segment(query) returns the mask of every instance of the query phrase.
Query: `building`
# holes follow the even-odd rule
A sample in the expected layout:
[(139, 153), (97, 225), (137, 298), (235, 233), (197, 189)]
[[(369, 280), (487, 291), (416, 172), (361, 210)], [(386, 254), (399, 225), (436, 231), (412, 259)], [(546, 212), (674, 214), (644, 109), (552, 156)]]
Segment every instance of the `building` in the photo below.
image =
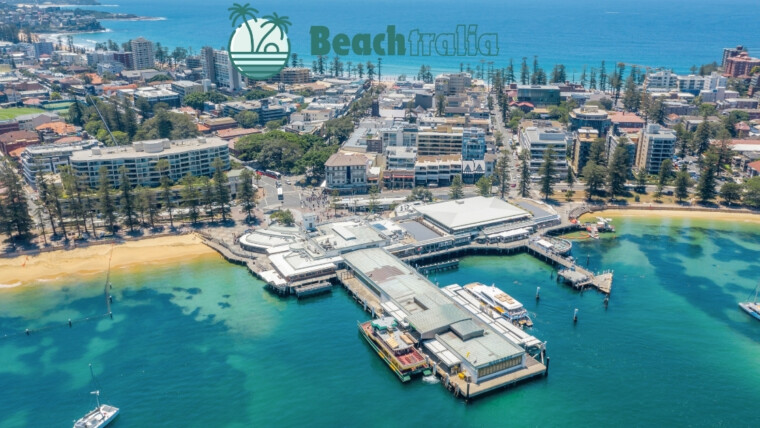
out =
[(419, 156), (436, 156), (456, 154), (461, 155), (462, 151), (463, 129), (459, 127), (455, 127), (444, 125), (433, 128), (420, 128), (417, 134), (417, 150)]
[(22, 173), (27, 182), (34, 187), (36, 186), (36, 177), (39, 172), (44, 174), (51, 173), (58, 173), (60, 167), (70, 165), (70, 158), (73, 153), (97, 147), (99, 141), (95, 140), (87, 140), (66, 144), (55, 144), (27, 146), (21, 155), (21, 159)]
[(676, 141), (676, 136), (674, 131), (662, 127), (656, 124), (649, 124), (646, 128), (642, 130), (642, 136), (637, 153), (635, 165), (638, 169), (645, 169), (648, 174), (658, 174), (662, 163), (665, 159), (669, 159), (673, 157)]
[(566, 177), (568, 167), (566, 157), (567, 150), (571, 142), (571, 136), (562, 126), (559, 122), (539, 121), (534, 121), (526, 120), (521, 123), (519, 134), (519, 142), (522, 149), (530, 153), (530, 163), (529, 165), (532, 177), (534, 180), (539, 178), (539, 171), (541, 166), (544, 162), (544, 157), (547, 151), (551, 149), (553, 153), (552, 156), (556, 176), (562, 178)]
[(155, 187), (160, 184), (161, 173), (155, 168), (159, 160), (168, 160), (169, 164), (168, 177), (175, 183), (188, 174), (195, 176), (211, 176), (214, 171), (211, 165), (216, 158), (222, 159), (225, 171), (230, 168), (228, 142), (216, 137), (199, 137), (190, 139), (178, 140), (160, 139), (134, 142), (129, 146), (108, 147), (104, 148), (94, 147), (89, 150), (79, 150), (71, 154), (70, 163), (75, 174), (86, 178), (91, 187), (97, 187), (100, 178), (99, 169), (106, 166), (111, 186), (116, 187), (120, 184), (120, 167), (126, 168), (128, 178), (133, 186)]
[(609, 116), (612, 127), (612, 133), (617, 134), (626, 130), (642, 129), (645, 123), (644, 119), (632, 112), (613, 112)]
[(164, 103), (172, 107), (180, 107), (181, 103), (179, 94), (175, 92), (157, 87), (141, 87), (134, 91), (134, 99), (136, 104), (138, 99), (144, 99), (150, 104), (151, 108), (158, 103)]
[(450, 95), (454, 95), (465, 92), (471, 85), (471, 77), (469, 73), (460, 72), (460, 73), (443, 74), (435, 78), (435, 96), (442, 95), (446, 96)]
[(462, 161), (461, 154), (451, 154), (442, 156), (418, 156), (414, 168), (414, 181), (416, 186), (449, 186), (454, 176), (462, 174)]
[(34, 47), (35, 57), (39, 59), (43, 55), (47, 55), (52, 56), (54, 51), (54, 47), (52, 42), (44, 41), (34, 42)]
[(581, 175), (584, 168), (589, 158), (591, 145), (600, 137), (598, 130), (591, 128), (581, 128), (574, 133), (573, 138), (572, 165), (573, 170), (577, 175)]
[(124, 67), (124, 69), (132, 70), (135, 69), (134, 54), (131, 52), (114, 52), (113, 57), (114, 61), (121, 63)]
[(464, 128), (462, 136), (462, 160), (464, 161), (483, 160), (486, 152), (485, 132), (479, 128)]
[(662, 103), (663, 113), (666, 116), (673, 114), (681, 116), (685, 116), (694, 115), (698, 110), (698, 106), (693, 104), (681, 101), (669, 100), (671, 101), (665, 101)]
[(11, 131), (0, 134), (0, 150), (4, 155), (13, 156), (13, 153), (28, 146), (38, 144), (41, 142), (37, 132), (25, 130), (14, 130), (16, 131)]
[(136, 70), (149, 69), (154, 67), (155, 63), (155, 56), (152, 42), (142, 37), (139, 37), (130, 41), (131, 51), (133, 55), (133, 65), (132, 69)]
[(698, 95), (700, 91), (704, 90), (705, 86), (708, 82), (710, 76), (702, 76), (690, 74), (685, 76), (677, 76), (677, 87), (679, 92), (684, 92), (693, 94)]
[(607, 146), (606, 151), (608, 162), (617, 147), (621, 146), (625, 148), (627, 152), (627, 165), (629, 169), (634, 165), (636, 154), (636, 142), (631, 137), (638, 136), (638, 134), (628, 135), (629, 134), (615, 135), (610, 134), (607, 138)]
[(328, 190), (336, 190), (340, 193), (365, 193), (368, 189), (368, 177), (369, 161), (367, 157), (361, 154), (343, 152), (339, 152), (332, 155), (325, 163), (326, 186)]
[(276, 75), (267, 80), (273, 83), (281, 83), (289, 85), (298, 84), (302, 84), (311, 82), (311, 78), (310, 69), (305, 67), (285, 67)]
[(177, 81), (173, 81), (171, 84), (172, 91), (178, 94), (180, 102), (184, 102), (184, 98), (189, 94), (199, 92), (203, 92), (203, 88), (201, 84), (186, 80), (181, 80)]
[(746, 50), (737, 55), (726, 59), (726, 63), (724, 69), (724, 76), (731, 77), (749, 77), (753, 68), (759, 66), (760, 66), (760, 59), (750, 57)]
[(587, 105), (572, 110), (569, 115), (570, 117), (570, 130), (574, 131), (585, 127), (589, 127), (597, 130), (601, 136), (606, 134), (612, 123), (609, 117), (608, 112), (594, 105)]
[(495, 197), (488, 197), (479, 196), (465, 199), (447, 201), (416, 206), (412, 208), (420, 213), (426, 221), (449, 234), (457, 235), (468, 234), (475, 237), (484, 228), (520, 222), (530, 219), (531, 215), (528, 211)]
[(543, 107), (560, 104), (560, 90), (559, 86), (553, 85), (517, 85), (517, 102), (526, 102), (531, 104), (535, 107)]
[(202, 48), (201, 53), (201, 60), (204, 77), (209, 80), (219, 88), (223, 88), (231, 92), (235, 92), (241, 89), (242, 85), (241, 77), (238, 71), (231, 63), (228, 52), (224, 50), (217, 50), (207, 46)]
[(678, 87), (678, 76), (670, 70), (660, 70), (655, 72), (651, 72), (646, 75), (644, 86), (647, 91), (652, 92), (667, 92)]
[(744, 47), (741, 45), (736, 46), (738, 47), (732, 48), (725, 48), (723, 49), (723, 53), (721, 65), (722, 68), (725, 68), (727, 59), (730, 58), (737, 56), (741, 53), (745, 51)]

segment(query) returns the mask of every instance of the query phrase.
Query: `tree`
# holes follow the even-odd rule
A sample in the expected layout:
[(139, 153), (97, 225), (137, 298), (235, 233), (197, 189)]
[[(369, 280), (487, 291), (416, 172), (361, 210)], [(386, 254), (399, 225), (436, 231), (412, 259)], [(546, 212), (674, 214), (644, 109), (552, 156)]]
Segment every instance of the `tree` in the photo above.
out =
[(130, 232), (134, 232), (134, 227), (137, 222), (135, 210), (135, 204), (133, 190), (127, 174), (127, 170), (123, 165), (120, 169), (121, 210), (125, 220), (125, 224), (130, 228)]
[(720, 188), (720, 195), (724, 200), (727, 205), (731, 205), (735, 201), (740, 201), (742, 194), (742, 185), (732, 182), (727, 182)]
[(445, 103), (446, 97), (442, 94), (440, 94), (436, 96), (436, 116), (442, 116), (444, 115), (445, 107)]
[(636, 178), (636, 191), (640, 193), (646, 193), (646, 188), (648, 176), (646, 169), (642, 167), (638, 171)]
[(230, 198), (229, 180), (224, 171), (224, 164), (221, 158), (216, 157), (212, 163), (212, 168), (214, 169), (213, 178), (215, 189), (216, 202), (219, 204), (222, 216), (222, 220), (226, 222), (226, 216), (229, 209)]
[(612, 155), (612, 157), (608, 167), (608, 184), (610, 193), (613, 198), (618, 195), (622, 195), (626, 192), (625, 185), (628, 174), (628, 150), (622, 145), (618, 145)]
[(675, 195), (679, 203), (681, 202), (689, 196), (689, 188), (691, 184), (691, 179), (686, 171), (679, 171), (676, 175), (675, 184)]
[(200, 92), (195, 92), (186, 95), (183, 100), (184, 104), (197, 110), (203, 110), (204, 104), (208, 99), (207, 94)]
[(254, 128), (259, 122), (259, 116), (256, 112), (244, 110), (238, 113), (235, 117), (235, 119), (241, 127), (246, 128)]
[(605, 142), (604, 138), (596, 138), (592, 143), (589, 149), (589, 156), (587, 162), (593, 162), (599, 165), (603, 165), (606, 163), (605, 146)]
[(460, 175), (455, 175), (451, 183), (449, 194), (450, 198), (455, 200), (458, 199), (462, 199), (464, 196), (462, 179)]
[(216, 198), (213, 182), (209, 178), (204, 176), (200, 178), (200, 180), (202, 191), (202, 198), (204, 209), (209, 215), (211, 220), (214, 221), (215, 214), (213, 209), (213, 205)]
[(717, 155), (708, 152), (705, 156), (699, 181), (696, 189), (699, 200), (703, 203), (708, 203), (715, 199), (717, 195), (715, 178), (718, 160)]
[(638, 111), (641, 104), (641, 96), (637, 86), (632, 75), (630, 75), (626, 81), (625, 90), (623, 98), (623, 106), (626, 111), (634, 112)]
[(503, 150), (497, 162), (495, 170), (495, 176), (498, 181), (499, 187), (500, 196), (503, 200), (508, 189), (509, 183), (509, 154), (507, 150)]
[(665, 186), (670, 179), (673, 173), (673, 165), (671, 159), (664, 159), (661, 164), (660, 169), (658, 175), (658, 185)]
[(86, 218), (86, 212), (84, 208), (83, 198), (83, 194), (86, 189), (86, 185), (83, 179), (74, 175), (70, 166), (62, 166), (59, 171), (64, 192), (69, 198), (69, 210), (74, 217), (79, 237), (81, 237), (80, 219), (85, 233), (88, 233)]
[(40, 202), (42, 207), (44, 211), (47, 215), (50, 222), (53, 236), (58, 236), (56, 222), (55, 216), (53, 215), (50, 203), (51, 199), (48, 194), (49, 192), (49, 185), (41, 170), (36, 175), (36, 183)]
[(238, 194), (238, 199), (242, 202), (242, 206), (247, 215), (247, 220), (250, 221), (252, 217), (252, 212), (255, 207), (256, 192), (253, 187), (253, 174), (248, 168), (244, 168), (240, 176), (240, 188)]
[(491, 197), (492, 182), (491, 178), (484, 175), (476, 182), (476, 186), (478, 190), (479, 195), (485, 197)]
[(744, 200), (745, 204), (756, 208), (760, 207), (760, 176), (756, 176), (744, 182)]
[(295, 222), (294, 216), (290, 210), (286, 209), (287, 210), (280, 210), (273, 212), (270, 216), (271, 220), (276, 221), (286, 226), (293, 226)]
[(530, 72), (527, 63), (527, 57), (523, 57), (522, 60), (520, 74), (520, 81), (522, 85), (525, 85), (529, 83), (530, 76)]
[(180, 190), (180, 194), (182, 201), (182, 205), (187, 208), (192, 223), (196, 225), (200, 214), (199, 209), (201, 196), (201, 192), (197, 184), (198, 179), (188, 172), (180, 181), (180, 184), (184, 187)]
[(4, 188), (4, 194), (0, 201), (3, 213), (2, 219), (8, 236), (13, 239), (13, 235), (12, 231), (15, 229), (18, 237), (22, 237), (30, 233), (33, 222), (28, 210), (28, 205), (23, 186), (19, 178), (12, 169), (9, 164), (3, 164), (0, 159), (0, 187)]
[(711, 127), (708, 121), (707, 122), (707, 117), (703, 117), (703, 121), (697, 126), (696, 130), (693, 135), (692, 146), (692, 150), (700, 155), (704, 153), (709, 147), (709, 142), (711, 135)]
[(369, 204), (368, 208), (370, 212), (370, 213), (374, 213), (377, 208), (377, 202), (379, 193), (379, 189), (378, 186), (374, 185), (370, 187), (369, 192)]
[(100, 212), (105, 220), (109, 230), (111, 233), (115, 233), (115, 227), (116, 219), (115, 214), (116, 210), (114, 202), (110, 192), (111, 187), (110, 183), (109, 172), (106, 166), (101, 166), (99, 170), (99, 186), (98, 190), (99, 208)]
[(163, 205), (163, 208), (167, 210), (170, 218), (170, 227), (174, 229), (173, 220), (173, 209), (174, 207), (172, 189), (172, 181), (169, 176), (170, 164), (167, 159), (160, 159), (156, 164), (155, 169), (160, 175), (160, 182)]
[(583, 168), (583, 176), (586, 181), (586, 185), (587, 199), (591, 200), (594, 195), (598, 194), (599, 190), (604, 186), (607, 175), (606, 169), (604, 166), (598, 165), (593, 161), (589, 161)]
[(523, 150), (520, 155), (521, 163), (521, 168), (519, 186), (519, 190), (520, 196), (525, 197), (529, 195), (530, 188), (530, 184), (531, 176), (529, 163), (530, 161), (530, 154), (527, 150)]
[(546, 201), (553, 193), (553, 186), (555, 179), (554, 175), (555, 173), (555, 168), (553, 159), (554, 153), (553, 149), (550, 148), (544, 152), (543, 162), (539, 170), (540, 178), (540, 185), (541, 193)]
[(156, 127), (158, 135), (158, 138), (170, 138), (173, 127), (172, 123), (169, 119), (167, 112), (163, 109), (159, 109), (154, 119), (156, 120)]

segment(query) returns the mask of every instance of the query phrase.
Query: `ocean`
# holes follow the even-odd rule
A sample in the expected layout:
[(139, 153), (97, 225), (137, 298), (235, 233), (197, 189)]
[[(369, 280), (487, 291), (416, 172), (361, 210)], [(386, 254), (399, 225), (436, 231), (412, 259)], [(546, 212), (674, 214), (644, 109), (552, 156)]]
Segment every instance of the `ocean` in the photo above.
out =
[[(382, 63), (383, 75), (407, 74), (414, 77), (422, 64), (430, 65), (433, 73), (459, 70), (461, 65), (475, 69), (481, 60), (494, 62), (493, 67), (505, 67), (511, 57), (518, 73), (522, 56), (527, 58), (530, 67), (535, 54), (548, 74), (556, 63), (565, 64), (569, 78), (579, 78), (583, 66), (596, 67), (605, 59), (607, 72), (618, 62), (654, 67), (668, 67), (679, 73), (688, 73), (691, 66), (721, 61), (723, 48), (743, 44), (752, 53), (760, 54), (760, 26), (755, 25), (751, 17), (757, 6), (757, 0), (723, 0), (719, 3), (703, 0), (641, 0), (637, 1), (563, 0), (522, 1), (512, 0), (477, 0), (464, 2), (457, 0), (383, 0), (363, 2), (349, 0), (283, 1), (261, 0), (253, 4), (261, 17), (275, 12), (289, 17), (292, 24), (288, 33), (292, 43), (291, 51), (303, 58), (306, 66), (311, 66), (309, 29), (313, 26), (327, 26), (332, 34), (385, 33), (387, 25), (395, 25), (398, 32), (407, 35), (414, 28), (426, 33), (454, 33), (458, 24), (478, 26), (478, 33), (498, 33), (499, 56), (446, 57), (442, 56), (384, 56)], [(171, 48), (181, 46), (199, 53), (201, 46), (226, 47), (232, 30), (227, 9), (233, 2), (199, 0), (115, 0), (119, 3), (89, 8), (163, 18), (155, 21), (102, 21), (109, 32), (77, 35), (75, 43), (89, 46), (111, 39), (120, 43), (141, 36)], [(347, 56), (342, 60), (357, 63), (378, 60), (374, 56)]]
[[(536, 324), (531, 333), (546, 341), (551, 363), (549, 376), (464, 404), (439, 385), (416, 380), (403, 385), (359, 336), (356, 323), (369, 317), (340, 287), (330, 294), (301, 301), (273, 296), (243, 268), (211, 255), (171, 266), (127, 269), (112, 272), (114, 317), (76, 323), (69, 329), (65, 321), (104, 313), (103, 278), (85, 280), (71, 279), (0, 290), (0, 414), (0, 428), (66, 426), (95, 405), (89, 391), (100, 389), (103, 401), (122, 408), (114, 428), (138, 427), (361, 426), (373, 427), (436, 426), (758, 426), (757, 399), (760, 395), (760, 325), (736, 307), (754, 289), (760, 269), (760, 226), (722, 222), (641, 218), (614, 220), (619, 233), (600, 240), (576, 241), (572, 254), (581, 261), (588, 257), (592, 269), (615, 269), (615, 281), (608, 309), (603, 308), (603, 296), (591, 290), (581, 294), (555, 282), (549, 266), (527, 255), (464, 258), (459, 269), (430, 277), (441, 285), (474, 281), (496, 284), (525, 304)], [(534, 301), (536, 286), (541, 286), (541, 302)], [(579, 308), (579, 323), (571, 322), (574, 309)], [(90, 382), (89, 363), (96, 373), (96, 382)], [(47, 328), (26, 337), (23, 330)]]

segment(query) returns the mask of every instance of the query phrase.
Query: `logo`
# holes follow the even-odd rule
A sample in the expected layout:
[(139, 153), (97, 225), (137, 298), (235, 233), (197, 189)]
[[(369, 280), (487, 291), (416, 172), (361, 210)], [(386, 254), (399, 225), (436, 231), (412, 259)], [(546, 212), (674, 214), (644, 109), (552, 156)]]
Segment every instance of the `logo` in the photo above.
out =
[[(287, 64), (290, 51), (290, 42), (287, 36), (288, 27), (292, 24), (287, 16), (278, 16), (277, 12), (259, 18), (255, 15), (260, 12), (251, 7), (249, 3), (242, 5), (235, 2), (232, 7), (228, 8), (233, 27), (236, 27), (230, 38), (228, 51), (233, 66), (244, 75), (255, 80), (263, 80), (277, 74)], [(238, 21), (242, 21), (241, 25), (237, 25)]]

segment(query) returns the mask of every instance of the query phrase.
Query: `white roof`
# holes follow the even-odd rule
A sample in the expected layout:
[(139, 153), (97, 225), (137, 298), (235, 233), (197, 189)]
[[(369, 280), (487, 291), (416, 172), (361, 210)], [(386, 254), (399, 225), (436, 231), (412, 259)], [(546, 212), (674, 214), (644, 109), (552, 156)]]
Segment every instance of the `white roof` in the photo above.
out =
[(430, 219), (452, 230), (463, 229), (474, 227), (482, 227), (498, 223), (510, 221), (531, 216), (528, 212), (520, 208), (495, 197), (486, 198), (481, 196), (459, 200), (449, 201), (413, 207), (419, 212)]

